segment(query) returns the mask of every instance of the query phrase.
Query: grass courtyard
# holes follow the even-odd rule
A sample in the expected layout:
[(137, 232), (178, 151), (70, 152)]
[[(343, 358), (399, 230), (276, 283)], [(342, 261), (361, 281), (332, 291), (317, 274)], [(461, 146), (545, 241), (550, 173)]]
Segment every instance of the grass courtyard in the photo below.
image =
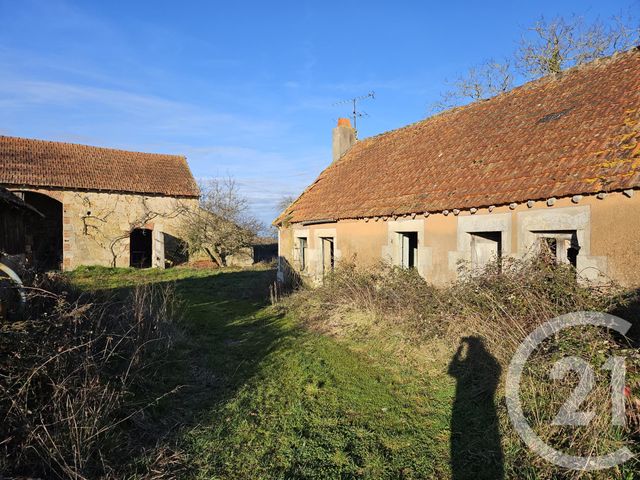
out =
[(389, 353), (393, 346), (387, 342), (345, 340), (302, 328), (298, 320), (268, 305), (268, 287), (274, 278), (274, 271), (268, 269), (211, 271), (186, 269), (158, 270), (121, 270), (90, 268), (71, 273), (72, 282), (84, 289), (123, 289), (143, 282), (175, 282), (178, 293), (184, 301), (183, 337), (178, 340), (168, 367), (153, 381), (159, 392), (181, 385), (181, 389), (149, 412), (166, 431), (163, 435), (180, 445), (183, 458), (189, 466), (188, 476), (199, 478), (449, 478), (449, 424), (455, 383), (445, 374), (417, 368)]
[[(475, 479), (636, 478), (637, 462), (632, 460), (612, 469), (587, 473), (563, 470), (528, 451), (509, 424), (501, 386), (508, 349), (518, 336), (514, 329), (530, 329), (531, 322), (551, 318), (564, 311), (591, 310), (612, 311), (637, 305), (635, 294), (627, 300), (578, 286), (570, 271), (534, 264), (436, 291), (410, 272), (392, 269), (380, 272), (344, 268), (320, 289), (299, 291), (282, 304), (270, 305), (268, 292), (276, 273), (269, 268), (209, 270), (190, 269), (150, 270), (83, 268), (67, 275), (80, 289), (124, 293), (139, 284), (171, 284), (175, 289), (183, 311), (168, 359), (143, 385), (147, 398), (178, 390), (145, 411), (145, 425), (153, 425), (153, 431), (140, 431), (142, 444), (155, 445), (154, 454), (132, 459), (141, 479), (149, 472), (162, 471), (160, 478), (243, 479), (351, 479)], [(608, 380), (604, 376), (589, 405), (598, 409), (598, 422), (581, 430), (549, 426), (548, 416), (556, 413), (575, 386), (573, 379), (550, 383), (548, 372), (555, 360), (571, 352), (600, 365), (612, 353), (628, 355), (627, 381), (633, 390), (638, 383), (635, 349), (595, 331), (560, 337), (554, 347), (541, 348), (525, 375), (523, 400), (530, 423), (551, 443), (572, 452), (609, 452), (624, 444), (636, 451), (638, 426), (633, 421), (624, 429), (608, 426)]]

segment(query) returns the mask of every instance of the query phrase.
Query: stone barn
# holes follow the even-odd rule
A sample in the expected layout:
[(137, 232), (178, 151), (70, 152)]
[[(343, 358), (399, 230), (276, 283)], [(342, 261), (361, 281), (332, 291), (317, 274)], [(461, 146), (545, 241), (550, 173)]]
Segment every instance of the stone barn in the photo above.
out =
[(487, 100), (450, 110), (410, 125), (357, 142), (348, 120), (341, 119), (334, 131), (333, 162), (274, 223), (279, 229), (280, 279), (290, 270), (316, 283), (343, 258), (373, 264), (381, 260), (416, 270), (431, 283), (442, 286), (457, 279), (460, 263), (479, 269), (493, 259), (505, 257), (524, 258), (546, 247), (559, 262), (572, 264), (581, 278), (595, 280), (609, 277), (628, 287), (640, 285), (640, 132), (640, 49), (635, 49), (537, 80)]
[(70, 270), (82, 265), (96, 265), (126, 267), (164, 267), (185, 261), (181, 231), (184, 215), (190, 209), (198, 208), (199, 191), (185, 158), (181, 156), (134, 152), (66, 143), (0, 136), (0, 185), (5, 187), (41, 213), (44, 217), (25, 226), (31, 245), (33, 260), (41, 269), (59, 269)]

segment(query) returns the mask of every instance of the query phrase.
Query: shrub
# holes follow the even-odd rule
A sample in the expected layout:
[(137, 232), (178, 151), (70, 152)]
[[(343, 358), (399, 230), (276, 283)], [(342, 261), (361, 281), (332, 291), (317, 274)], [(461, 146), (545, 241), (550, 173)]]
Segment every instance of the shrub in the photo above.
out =
[(299, 290), (284, 302), (286, 307), (296, 312), (315, 328), (322, 328), (324, 323), (350, 312), (367, 312), (377, 320), (403, 326), (417, 342), (438, 336), (456, 340), (465, 335), (476, 334), (483, 336), (495, 355), (503, 359), (510, 358), (513, 351), (526, 335), (543, 322), (565, 313), (586, 310), (609, 311), (622, 302), (622, 291), (613, 284), (595, 285), (577, 281), (575, 271), (569, 266), (555, 265), (542, 258), (530, 260), (503, 260), (500, 265), (493, 264), (481, 271), (460, 270), (460, 280), (445, 288), (436, 288), (427, 283), (415, 270), (397, 267), (382, 263), (367, 267), (358, 266), (353, 262), (344, 262), (316, 288)]
[(313, 289), (300, 289), (291, 297), (285, 299), (284, 306), (301, 314), (308, 324), (316, 328), (320, 328), (333, 317), (339, 317), (348, 312), (366, 312), (372, 314), (376, 319), (404, 323), (407, 327), (414, 328), (422, 324), (426, 314), (432, 310), (438, 291), (430, 286), (414, 271), (391, 266), (381, 263), (371, 268), (359, 267), (354, 263), (343, 262), (334, 272), (326, 277), (323, 285)]
[(20, 475), (67, 478), (121, 477), (127, 462), (138, 448), (137, 433), (123, 427), (139, 420), (140, 412), (157, 400), (144, 391), (141, 380), (160, 366), (170, 346), (176, 318), (178, 304), (172, 286), (140, 286), (133, 289), (124, 299), (95, 293), (80, 293), (58, 276), (42, 278), (29, 292), (26, 312), (23, 320), (1, 324), (0, 341), (0, 410), (2, 417), (0, 440), (4, 460), (0, 459), (0, 470), (6, 475)]

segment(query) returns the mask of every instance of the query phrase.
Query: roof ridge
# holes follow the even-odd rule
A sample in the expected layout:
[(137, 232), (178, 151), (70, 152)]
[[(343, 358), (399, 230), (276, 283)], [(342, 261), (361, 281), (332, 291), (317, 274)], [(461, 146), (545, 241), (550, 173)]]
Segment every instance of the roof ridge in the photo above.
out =
[(143, 152), (65, 142), (0, 135), (0, 160), (6, 168), (0, 170), (0, 184), (120, 192), (173, 196), (198, 197), (200, 193), (186, 157), (182, 155)]
[(563, 79), (579, 70), (589, 69), (614, 60), (617, 60), (628, 55), (640, 54), (640, 44), (627, 50), (614, 52), (612, 55), (598, 58), (586, 63), (573, 66), (564, 70), (559, 73), (545, 75), (541, 77), (533, 79), (504, 92), (502, 92), (488, 98), (476, 100), (466, 104), (452, 107), (429, 116), (394, 129), (389, 130), (367, 137), (358, 143), (362, 143), (382, 137), (403, 130), (412, 128), (444, 116), (455, 114), (468, 109), (494, 101), (499, 98), (505, 98), (522, 90), (530, 89), (545, 83), (558, 80)]

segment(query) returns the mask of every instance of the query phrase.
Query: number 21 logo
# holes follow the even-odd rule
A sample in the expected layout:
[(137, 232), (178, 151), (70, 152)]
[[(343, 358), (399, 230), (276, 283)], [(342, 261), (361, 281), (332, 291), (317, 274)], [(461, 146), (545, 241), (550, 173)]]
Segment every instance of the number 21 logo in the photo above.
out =
[[(580, 375), (579, 383), (560, 409), (552, 422), (553, 425), (587, 426), (596, 414), (592, 411), (588, 412), (578, 411), (579, 406), (583, 404), (595, 386), (595, 377), (593, 368), (586, 360), (573, 356), (562, 358), (555, 363), (550, 374), (551, 378), (558, 381), (563, 379), (571, 369)], [(614, 426), (625, 426), (625, 407), (624, 390), (626, 370), (625, 359), (619, 356), (611, 356), (605, 363), (602, 368), (611, 371), (611, 421)]]

